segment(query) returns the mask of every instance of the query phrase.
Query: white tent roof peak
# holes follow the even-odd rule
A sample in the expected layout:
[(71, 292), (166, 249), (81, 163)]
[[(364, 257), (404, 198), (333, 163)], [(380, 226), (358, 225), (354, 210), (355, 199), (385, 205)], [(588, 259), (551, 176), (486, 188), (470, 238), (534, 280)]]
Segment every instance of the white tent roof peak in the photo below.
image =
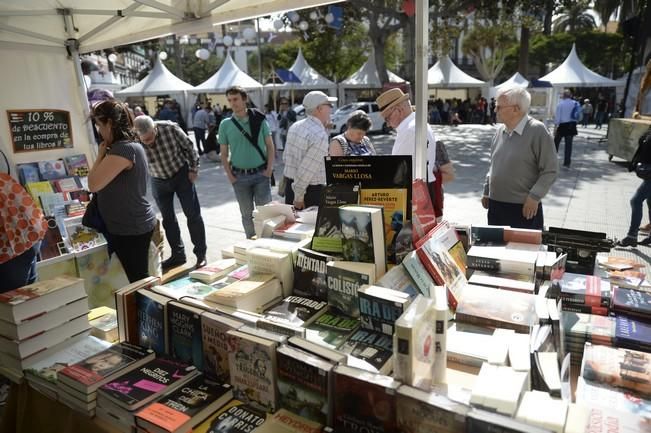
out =
[(529, 84), (528, 80), (518, 72), (514, 73), (509, 79), (500, 84), (494, 87), (496, 90), (507, 89), (507, 88), (516, 87), (527, 88)]
[(164, 65), (161, 60), (157, 57), (154, 63), (154, 67), (146, 77), (134, 85), (118, 92), (117, 95), (122, 96), (150, 95), (152, 96), (177, 93), (193, 89), (193, 86), (180, 79), (170, 72)]
[(274, 87), (300, 89), (314, 89), (335, 88), (336, 84), (319, 73), (309, 65), (304, 56), (300, 47), (295, 61), (289, 70), (295, 74), (301, 81), (301, 83), (286, 83), (279, 85), (274, 85)]
[[(375, 62), (375, 58), (372, 53), (362, 67), (341, 83), (341, 87), (352, 88), (382, 88), (382, 83), (381, 83)], [(405, 83), (406, 81), (391, 71), (387, 70), (389, 82), (394, 83)]]
[(616, 81), (610, 79), (590, 70), (582, 63), (577, 54), (575, 44), (573, 44), (570, 53), (561, 65), (546, 75), (540, 78), (540, 80), (550, 82), (553, 86), (562, 87), (560, 86), (573, 87), (615, 87), (621, 85)]
[(486, 83), (467, 74), (457, 67), (452, 61), (448, 55), (443, 55), (428, 71), (428, 87), (441, 88), (458, 88), (481, 87), (486, 85)]
[(224, 62), (217, 72), (205, 81), (194, 88), (191, 93), (222, 93), (234, 86), (239, 86), (247, 90), (261, 89), (263, 85), (248, 75), (240, 69), (228, 53), (225, 58)]

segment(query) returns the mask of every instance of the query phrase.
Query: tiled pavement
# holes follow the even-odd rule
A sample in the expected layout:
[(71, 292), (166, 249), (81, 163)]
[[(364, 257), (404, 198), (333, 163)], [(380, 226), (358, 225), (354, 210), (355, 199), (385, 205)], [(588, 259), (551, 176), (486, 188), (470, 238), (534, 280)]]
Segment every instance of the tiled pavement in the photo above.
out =
[[(610, 238), (622, 238), (627, 231), (630, 219), (629, 199), (641, 181), (633, 174), (628, 172), (623, 161), (608, 161), (607, 146), (605, 140), (606, 130), (599, 130), (579, 128), (579, 136), (575, 137), (571, 169), (562, 169), (551, 191), (543, 200), (546, 226), (605, 232)], [(437, 126), (433, 127), (437, 139), (444, 141), (456, 170), (456, 180), (445, 187), (445, 218), (451, 221), (466, 224), (486, 224), (486, 211), (481, 207), (480, 198), (484, 177), (488, 168), (490, 143), (495, 128), (487, 125), (464, 125), (457, 127)], [(238, 206), (232, 189), (220, 164), (203, 160), (197, 187), (207, 233), (209, 261), (220, 258), (220, 250), (244, 238)], [(651, 273), (651, 247), (640, 246), (636, 249), (626, 248), (612, 249), (615, 254), (633, 258), (647, 265), (647, 274)], [(372, 135), (371, 139), (380, 154), (389, 154), (393, 143), (393, 135)], [(187, 251), (191, 260), (191, 244), (185, 223), (185, 219), (177, 202), (178, 217)], [(278, 161), (276, 170), (277, 178), (282, 173), (282, 161)], [(643, 223), (650, 221), (645, 209)], [(165, 258), (170, 253), (166, 246)], [(273, 187), (274, 198), (279, 199)]]

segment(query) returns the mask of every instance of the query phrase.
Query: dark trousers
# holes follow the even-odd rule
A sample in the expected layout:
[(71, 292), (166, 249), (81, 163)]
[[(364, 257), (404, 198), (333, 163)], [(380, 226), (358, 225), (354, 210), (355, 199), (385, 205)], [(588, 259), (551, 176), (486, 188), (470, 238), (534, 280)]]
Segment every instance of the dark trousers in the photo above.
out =
[(37, 254), (40, 249), (40, 242), (38, 242), (28, 250), (8, 261), (4, 263), (0, 264), (0, 293), (2, 293), (19, 288), (32, 283), (36, 280), (36, 262)]
[[(319, 206), (323, 185), (309, 185), (306, 190), (304, 197), (305, 208), (312, 206)], [(293, 188), (292, 190), (293, 179), (286, 178), (285, 187), (285, 204), (293, 204), (295, 198)]]
[(631, 217), (630, 226), (627, 235), (629, 237), (637, 239), (639, 227), (643, 217), (643, 205), (646, 200), (648, 206), (651, 199), (651, 180), (643, 180), (630, 200), (631, 210)]
[(571, 159), (573, 142), (573, 135), (566, 135), (563, 137), (557, 133), (554, 138), (554, 141), (557, 153), (558, 153), (561, 140), (561, 138), (564, 138), (564, 159), (563, 166), (569, 167), (571, 163)]
[(206, 129), (200, 128), (195, 128), (197, 127), (193, 128), (195, 137), (196, 147), (197, 145), (197, 150), (200, 155), (204, 153), (204, 149), (206, 144)]
[(488, 225), (503, 225), (515, 228), (534, 229), (543, 230), (544, 226), (544, 220), (542, 203), (538, 203), (538, 209), (536, 215), (531, 219), (527, 219), (522, 215), (523, 204), (519, 204), (502, 202), (489, 199), (488, 216)]
[(140, 235), (120, 235), (110, 234), (111, 246), (119, 259), (124, 269), (130, 283), (140, 280), (149, 276), (149, 248), (153, 230)]
[(180, 231), (174, 208), (174, 195), (176, 194), (181, 204), (182, 209), (186, 217), (190, 237), (194, 246), (193, 253), (200, 258), (204, 258), (207, 250), (205, 229), (195, 185), (188, 178), (189, 169), (185, 165), (171, 179), (151, 178), (153, 195), (162, 216), (165, 233), (170, 246), (173, 257), (185, 258), (184, 244), (181, 238)]

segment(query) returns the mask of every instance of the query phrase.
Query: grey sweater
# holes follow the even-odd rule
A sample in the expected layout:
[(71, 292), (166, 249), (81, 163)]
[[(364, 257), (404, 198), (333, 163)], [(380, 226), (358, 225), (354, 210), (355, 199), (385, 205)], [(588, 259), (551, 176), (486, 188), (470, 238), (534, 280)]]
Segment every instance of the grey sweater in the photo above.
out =
[(557, 156), (552, 136), (541, 122), (527, 116), (520, 135), (517, 126), (510, 136), (503, 124), (498, 127), (491, 148), (491, 162), (484, 186), (484, 195), (495, 201), (523, 204), (528, 196), (539, 201), (546, 195), (557, 177), (558, 167)]

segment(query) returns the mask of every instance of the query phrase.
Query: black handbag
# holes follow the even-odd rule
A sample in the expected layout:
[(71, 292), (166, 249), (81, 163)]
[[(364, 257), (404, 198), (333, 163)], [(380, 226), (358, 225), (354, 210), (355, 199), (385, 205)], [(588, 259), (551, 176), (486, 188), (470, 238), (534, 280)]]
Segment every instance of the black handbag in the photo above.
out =
[(651, 180), (651, 164), (647, 163), (638, 163), (635, 167), (635, 172), (637, 176), (638, 177), (644, 180)]
[(96, 230), (101, 233), (106, 232), (106, 226), (104, 221), (100, 214), (97, 197), (97, 194), (93, 194), (91, 199), (89, 203), (87, 204), (85, 212), (82, 218), (82, 225)]

